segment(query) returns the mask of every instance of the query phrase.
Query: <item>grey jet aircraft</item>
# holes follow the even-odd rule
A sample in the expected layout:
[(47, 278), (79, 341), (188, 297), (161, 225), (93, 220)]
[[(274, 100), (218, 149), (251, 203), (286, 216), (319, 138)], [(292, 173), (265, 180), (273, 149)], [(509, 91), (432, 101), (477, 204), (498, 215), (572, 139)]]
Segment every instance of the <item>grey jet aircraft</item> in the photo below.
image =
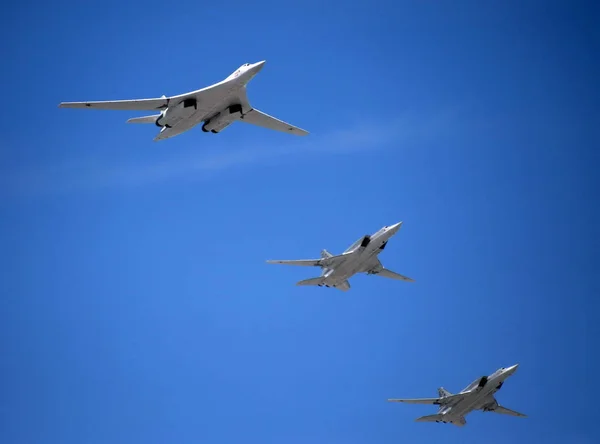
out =
[(58, 105), (62, 108), (72, 108), (118, 110), (155, 110), (158, 114), (128, 119), (127, 123), (140, 124), (154, 124), (161, 129), (154, 141), (167, 139), (183, 133), (201, 123), (203, 132), (219, 133), (236, 121), (240, 121), (270, 129), (300, 136), (308, 135), (307, 131), (280, 120), (256, 109), (248, 101), (246, 89), (248, 83), (258, 74), (265, 64), (264, 60), (257, 63), (245, 63), (223, 80), (210, 86), (198, 90), (175, 96), (145, 99), (77, 102), (63, 102)]
[(426, 422), (449, 423), (461, 427), (466, 424), (465, 416), (475, 410), (479, 410), (521, 417), (527, 416), (499, 405), (494, 395), (503, 385), (505, 380), (516, 371), (518, 364), (509, 367), (499, 369), (489, 376), (483, 376), (474, 381), (458, 394), (453, 394), (442, 387), (438, 388), (438, 398), (405, 399), (387, 399), (391, 402), (400, 402), (416, 404), (431, 404), (440, 406), (437, 414), (420, 417), (415, 420), (419, 422)]
[(268, 260), (267, 263), (272, 263), (302, 266), (317, 266), (322, 268), (321, 276), (300, 281), (296, 285), (309, 285), (323, 287), (330, 287), (345, 291), (351, 289), (348, 279), (357, 273), (365, 273), (369, 275), (376, 275), (399, 280), (414, 282), (414, 280), (383, 267), (377, 256), (382, 252), (390, 238), (397, 233), (401, 226), (402, 222), (389, 226), (385, 226), (375, 233), (361, 237), (340, 255), (333, 255), (326, 250), (321, 250), (321, 259), (293, 260)]

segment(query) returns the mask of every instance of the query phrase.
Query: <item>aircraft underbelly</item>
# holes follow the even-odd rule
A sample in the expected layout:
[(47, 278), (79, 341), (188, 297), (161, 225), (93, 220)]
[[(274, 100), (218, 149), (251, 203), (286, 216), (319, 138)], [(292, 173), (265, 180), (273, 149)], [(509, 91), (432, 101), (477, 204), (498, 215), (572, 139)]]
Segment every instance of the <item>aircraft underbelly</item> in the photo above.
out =
[(458, 417), (467, 415), (475, 408), (477, 403), (481, 398), (478, 396), (471, 396), (461, 400), (455, 405), (452, 408), (448, 414), (454, 416)]
[(357, 272), (354, 271), (360, 263), (354, 258), (350, 257), (336, 267), (333, 272), (328, 277), (336, 281), (343, 281), (347, 279)]
[(218, 101), (199, 101), (195, 112), (186, 118), (181, 118), (170, 124), (170, 127), (164, 127), (161, 131), (157, 139), (166, 139), (180, 134), (190, 129), (224, 109), (228, 106), (239, 102), (238, 94), (239, 86), (229, 87), (224, 98), (221, 94)]

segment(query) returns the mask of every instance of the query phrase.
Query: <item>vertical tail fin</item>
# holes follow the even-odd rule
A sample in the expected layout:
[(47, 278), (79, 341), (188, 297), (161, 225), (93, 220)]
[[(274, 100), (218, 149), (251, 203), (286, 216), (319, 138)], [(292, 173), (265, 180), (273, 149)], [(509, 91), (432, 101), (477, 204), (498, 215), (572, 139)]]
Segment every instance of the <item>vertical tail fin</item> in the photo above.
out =
[(325, 249), (324, 248), (321, 252), (321, 258), (325, 259), (334, 256), (330, 253)]
[(443, 387), (439, 387), (438, 390), (438, 394), (440, 398), (444, 398), (445, 397), (450, 396), (453, 394), (444, 388)]
[[(324, 248), (321, 252), (321, 257), (322, 259), (326, 259), (331, 257), (334, 256), (325, 249)], [(331, 270), (324, 266), (321, 272), (321, 276), (324, 276), (328, 274)]]

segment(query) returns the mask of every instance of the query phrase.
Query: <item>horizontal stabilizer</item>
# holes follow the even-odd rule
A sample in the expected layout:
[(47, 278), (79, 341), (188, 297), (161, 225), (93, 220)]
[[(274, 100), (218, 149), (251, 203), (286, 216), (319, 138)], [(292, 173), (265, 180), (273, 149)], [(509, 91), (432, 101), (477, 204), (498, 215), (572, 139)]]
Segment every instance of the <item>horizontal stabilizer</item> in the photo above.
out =
[(302, 286), (317, 286), (323, 283), (323, 278), (321, 277), (315, 277), (317, 278), (312, 278), (304, 280), (297, 282), (297, 285)]
[(414, 280), (413, 279), (392, 271), (388, 269), (384, 268), (374, 274), (378, 276), (394, 279), (397, 280), (401, 280), (409, 282), (414, 282)]
[(516, 411), (506, 408), (502, 406), (499, 405), (492, 411), (499, 414), (503, 414), (520, 417), (526, 417), (526, 415)]
[(148, 124), (154, 124), (156, 121), (161, 115), (162, 114), (158, 114), (156, 115), (145, 116), (143, 117), (131, 118), (127, 120), (127, 123)]
[(278, 131), (290, 133), (295, 135), (304, 136), (308, 134), (308, 131), (297, 127), (266, 114), (256, 109), (253, 109), (246, 114), (245, 113), (240, 121), (244, 122), (265, 128)]
[(465, 426), (467, 422), (464, 416), (450, 418), (446, 415), (440, 414), (433, 414), (435, 415), (430, 415), (417, 418), (415, 421), (418, 422), (433, 422), (444, 421), (453, 425), (460, 427)]
[(424, 416), (420, 417), (415, 420), (417, 422), (434, 422), (442, 420), (443, 416), (444, 415), (438, 414), (434, 414), (432, 415)]

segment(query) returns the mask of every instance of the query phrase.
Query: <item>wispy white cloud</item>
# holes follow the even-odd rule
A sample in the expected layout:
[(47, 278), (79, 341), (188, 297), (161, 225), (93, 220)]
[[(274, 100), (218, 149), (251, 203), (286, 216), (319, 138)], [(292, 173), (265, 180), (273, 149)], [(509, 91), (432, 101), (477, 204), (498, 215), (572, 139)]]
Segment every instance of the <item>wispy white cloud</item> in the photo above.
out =
[(438, 114), (425, 118), (418, 118), (412, 113), (378, 123), (369, 122), (356, 125), (348, 129), (338, 130), (324, 134), (313, 134), (300, 138), (289, 137), (285, 145), (263, 146), (255, 143), (243, 148), (218, 147), (218, 151), (199, 149), (182, 156), (165, 150), (166, 158), (125, 164), (113, 159), (80, 159), (18, 171), (11, 171), (0, 175), (0, 189), (4, 195), (35, 195), (60, 192), (114, 188), (137, 187), (163, 181), (181, 179), (203, 179), (232, 168), (249, 166), (254, 164), (280, 162), (303, 156), (360, 152), (365, 150), (370, 152), (390, 145), (408, 147), (413, 144), (420, 143), (446, 129), (451, 123), (454, 112)]

